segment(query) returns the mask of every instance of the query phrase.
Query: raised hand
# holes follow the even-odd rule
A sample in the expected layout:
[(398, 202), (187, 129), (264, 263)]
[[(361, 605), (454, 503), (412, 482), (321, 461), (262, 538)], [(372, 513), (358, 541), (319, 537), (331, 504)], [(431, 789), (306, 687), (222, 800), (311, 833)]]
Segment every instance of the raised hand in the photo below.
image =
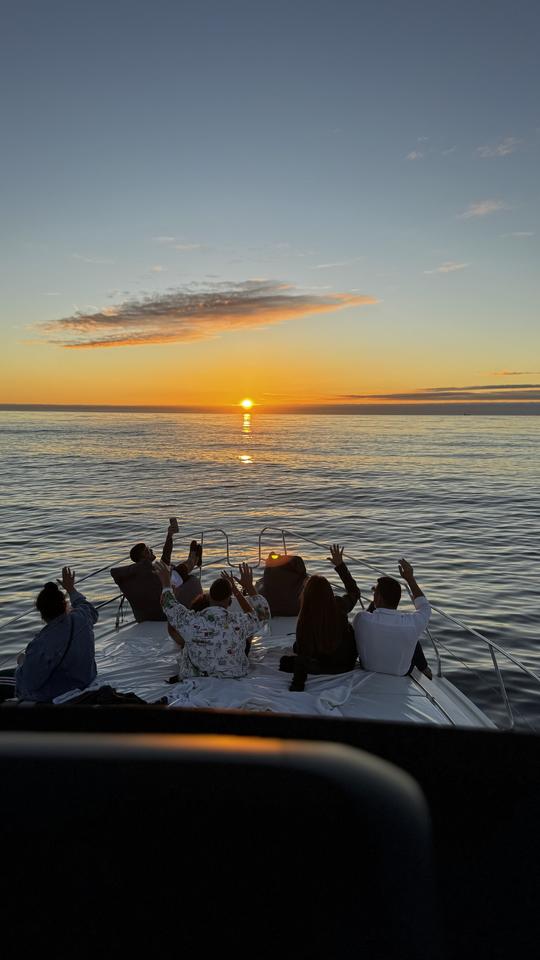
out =
[(399, 572), (403, 579), (407, 582), (412, 579), (413, 579), (414, 575), (413, 567), (405, 558), (401, 558), (398, 564)]
[(326, 558), (336, 567), (343, 563), (343, 554), (344, 548), (339, 546), (339, 544), (334, 544), (330, 548), (331, 557)]
[(190, 549), (186, 563), (189, 573), (198, 564), (199, 548), (196, 540), (193, 540), (190, 545)]
[(68, 566), (62, 567), (62, 575), (61, 580), (57, 580), (57, 583), (61, 586), (70, 594), (74, 589), (75, 575), (75, 570), (72, 571)]
[(171, 575), (169, 567), (164, 562), (160, 560), (156, 560), (153, 565), (154, 572), (159, 578), (163, 589), (171, 586)]
[(239, 571), (240, 575), (238, 581), (244, 590), (245, 589), (248, 593), (254, 591), (253, 578), (253, 569), (246, 563), (241, 563), (239, 566)]
[(234, 594), (238, 594), (237, 580), (231, 572), (225, 570), (221, 570), (220, 577), (229, 583)]

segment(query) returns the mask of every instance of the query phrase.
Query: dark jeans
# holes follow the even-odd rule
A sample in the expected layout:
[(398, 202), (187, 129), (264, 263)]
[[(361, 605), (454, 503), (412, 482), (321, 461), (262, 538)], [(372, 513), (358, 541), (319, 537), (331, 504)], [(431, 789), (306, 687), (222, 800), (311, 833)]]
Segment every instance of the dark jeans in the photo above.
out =
[(3, 700), (15, 698), (15, 668), (10, 668), (8, 669), (0, 670), (0, 702)]
[(421, 645), (419, 641), (416, 646), (408, 673), (409, 675), (411, 672), (415, 666), (419, 671), (423, 672), (428, 666), (428, 665)]

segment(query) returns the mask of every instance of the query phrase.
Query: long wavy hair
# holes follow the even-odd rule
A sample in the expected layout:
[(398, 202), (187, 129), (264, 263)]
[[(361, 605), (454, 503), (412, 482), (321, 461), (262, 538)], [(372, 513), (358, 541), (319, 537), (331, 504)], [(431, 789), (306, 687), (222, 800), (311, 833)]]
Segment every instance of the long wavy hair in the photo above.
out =
[(328, 580), (324, 577), (317, 575), (312, 575), (306, 581), (301, 596), (301, 604), (296, 629), (296, 652), (302, 656), (316, 657), (332, 653), (338, 644), (339, 636), (339, 616), (332, 588)]

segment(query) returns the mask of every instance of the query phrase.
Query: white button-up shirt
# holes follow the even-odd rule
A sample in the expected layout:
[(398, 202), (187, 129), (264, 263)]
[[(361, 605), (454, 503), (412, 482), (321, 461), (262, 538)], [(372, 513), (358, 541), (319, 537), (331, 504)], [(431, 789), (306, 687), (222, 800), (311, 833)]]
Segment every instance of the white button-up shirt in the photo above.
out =
[(396, 609), (378, 608), (372, 612), (364, 611), (358, 613), (353, 622), (358, 655), (364, 670), (402, 676), (409, 671), (416, 644), (429, 622), (431, 611), (430, 603), (422, 596), (413, 600), (416, 608), (415, 613), (403, 613)]

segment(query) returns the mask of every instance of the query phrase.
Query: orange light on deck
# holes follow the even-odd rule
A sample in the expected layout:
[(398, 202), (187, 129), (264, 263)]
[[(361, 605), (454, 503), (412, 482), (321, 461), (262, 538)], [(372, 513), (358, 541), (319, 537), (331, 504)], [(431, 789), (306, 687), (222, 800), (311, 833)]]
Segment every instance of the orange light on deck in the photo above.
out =
[(246, 411), (247, 411), (251, 410), (254, 404), (253, 402), (250, 398), (246, 398), (241, 401), (240, 406)]

